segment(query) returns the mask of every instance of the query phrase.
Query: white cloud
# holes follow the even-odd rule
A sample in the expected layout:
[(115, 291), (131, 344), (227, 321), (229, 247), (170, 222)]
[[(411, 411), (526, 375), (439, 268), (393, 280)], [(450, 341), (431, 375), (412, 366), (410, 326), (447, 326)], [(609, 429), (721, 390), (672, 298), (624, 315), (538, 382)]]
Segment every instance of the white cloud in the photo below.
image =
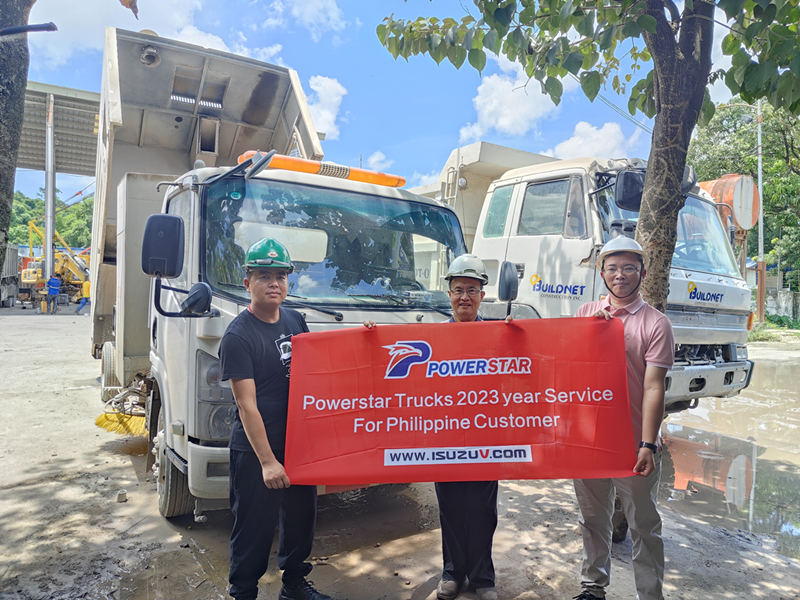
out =
[(232, 51), (222, 38), (214, 34), (202, 31), (193, 25), (188, 25), (181, 28), (173, 37), (178, 40), (183, 42), (203, 47), (228, 52)]
[[(557, 109), (549, 97), (543, 94), (537, 81), (530, 81), (520, 65), (502, 56), (496, 58), (502, 73), (484, 77), (472, 101), (477, 113), (477, 121), (466, 125), (460, 129), (460, 143), (466, 143), (480, 139), (493, 130), (503, 134), (519, 136), (526, 134), (534, 127), (537, 121)], [(576, 87), (566, 82), (565, 88), (572, 89)]]
[(334, 140), (339, 138), (339, 128), (336, 122), (343, 98), (348, 92), (336, 79), (317, 75), (309, 78), (309, 85), (313, 92), (309, 97), (309, 108), (317, 131), (326, 133), (326, 140)]
[(410, 179), (414, 183), (408, 187), (418, 187), (431, 185), (435, 184), (439, 182), (440, 171), (438, 170), (426, 174), (417, 172), (415, 171)]
[(261, 25), (263, 29), (276, 28), (281, 27), (285, 25), (285, 4), (283, 0), (273, 0), (264, 11), (268, 15)]
[(172, 0), (165, 2), (158, 0), (139, 0), (139, 21), (117, 1), (105, 0), (80, 0), (78, 9), (75, 2), (60, 0), (39, 0), (33, 5), (29, 22), (34, 23), (53, 21), (59, 27), (57, 32), (30, 34), (29, 39), (31, 51), (31, 63), (35, 68), (40, 62), (52, 68), (65, 64), (77, 53), (89, 50), (103, 50), (106, 26), (111, 26), (138, 31), (142, 29), (151, 29), (161, 36), (181, 39), (195, 43), (211, 43), (218, 44), (219, 38), (199, 31), (193, 24), (195, 13), (203, 7), (203, 0)]
[(614, 158), (625, 157), (630, 149), (634, 147), (642, 131), (638, 129), (630, 138), (626, 138), (619, 124), (615, 122), (607, 122), (598, 128), (585, 121), (577, 122), (574, 129), (573, 136), (555, 146), (555, 148), (546, 150), (542, 154), (562, 159), (597, 156)]
[(389, 168), (395, 161), (391, 159), (387, 159), (386, 155), (381, 151), (376, 151), (367, 158), (367, 164), (370, 169), (377, 171), (383, 171)]
[(308, 29), (314, 41), (318, 42), (326, 31), (343, 31), (346, 25), (342, 12), (335, 0), (304, 0), (297, 2), (292, 2), (290, 10), (292, 16), (303, 26)]

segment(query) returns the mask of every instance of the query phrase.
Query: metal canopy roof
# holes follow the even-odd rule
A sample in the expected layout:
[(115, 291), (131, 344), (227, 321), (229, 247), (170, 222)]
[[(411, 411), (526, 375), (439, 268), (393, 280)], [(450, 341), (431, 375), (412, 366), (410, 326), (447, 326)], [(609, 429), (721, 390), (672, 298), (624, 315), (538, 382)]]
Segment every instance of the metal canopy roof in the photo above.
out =
[(46, 120), (48, 95), (52, 94), (54, 98), (55, 167), (57, 172), (82, 175), (95, 176), (97, 133), (96, 126), (101, 94), (29, 81), (25, 93), (23, 125), (17, 162), (17, 167), (45, 171)]

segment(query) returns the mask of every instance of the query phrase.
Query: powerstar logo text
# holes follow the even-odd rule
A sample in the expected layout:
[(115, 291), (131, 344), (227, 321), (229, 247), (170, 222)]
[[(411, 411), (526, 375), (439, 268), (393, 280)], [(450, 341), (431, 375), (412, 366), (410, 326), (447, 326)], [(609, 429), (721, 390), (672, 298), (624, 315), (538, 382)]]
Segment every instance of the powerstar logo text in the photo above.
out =
[(537, 274), (533, 274), (530, 278), (533, 292), (540, 292), (546, 294), (582, 296), (587, 285), (573, 284), (564, 284), (560, 283), (556, 284), (544, 282)]
[(416, 340), (414, 341), (397, 341), (393, 344), (382, 347), (388, 350), (390, 359), (384, 378), (389, 379), (401, 379), (407, 377), (412, 366), (416, 364), (426, 364), (426, 377), (438, 376), (442, 377), (517, 374), (530, 374), (532, 362), (529, 357), (495, 357), (460, 359), (449, 359), (438, 361), (430, 360), (433, 353), (429, 342)]
[(702, 292), (691, 280), (688, 284), (689, 299), (721, 303), (724, 293)]

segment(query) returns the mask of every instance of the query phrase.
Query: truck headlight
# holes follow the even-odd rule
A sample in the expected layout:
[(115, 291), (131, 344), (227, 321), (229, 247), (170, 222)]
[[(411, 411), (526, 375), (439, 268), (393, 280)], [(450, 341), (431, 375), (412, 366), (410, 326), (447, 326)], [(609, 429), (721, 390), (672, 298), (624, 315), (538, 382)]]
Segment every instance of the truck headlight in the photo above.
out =
[(736, 359), (739, 361), (745, 360), (748, 358), (748, 354), (746, 345), (736, 344)]
[(196, 395), (198, 402), (196, 433), (199, 439), (211, 441), (224, 441), (229, 439), (235, 417), (236, 408), (230, 386), (221, 381), (221, 367), (218, 358), (198, 349), (196, 361)]

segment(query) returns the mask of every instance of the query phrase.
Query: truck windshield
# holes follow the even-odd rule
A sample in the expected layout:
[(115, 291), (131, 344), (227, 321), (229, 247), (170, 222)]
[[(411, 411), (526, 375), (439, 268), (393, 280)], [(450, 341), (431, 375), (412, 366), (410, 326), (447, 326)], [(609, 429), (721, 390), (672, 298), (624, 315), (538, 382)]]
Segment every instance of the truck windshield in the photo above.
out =
[(452, 258), (466, 251), (457, 219), (453, 212), (440, 206), (409, 199), (392, 198), (287, 182), (235, 177), (208, 186), (204, 198), (204, 277), (214, 290), (246, 300), (250, 299), (242, 284), (245, 251), (251, 244), (265, 237), (273, 237), (287, 247), (295, 268), (289, 279), (289, 294), (306, 302), (323, 302), (337, 304), (409, 304), (418, 303), (449, 306), (443, 277)]
[[(737, 266), (735, 257), (716, 209), (712, 203), (690, 194), (678, 216), (676, 245), (672, 261), (672, 267), (694, 270), (735, 277), (741, 277)], [(598, 207), (604, 222), (605, 237), (609, 236), (611, 222), (617, 219), (637, 221), (639, 213), (618, 208), (613, 199), (613, 193), (604, 190), (597, 194)]]

